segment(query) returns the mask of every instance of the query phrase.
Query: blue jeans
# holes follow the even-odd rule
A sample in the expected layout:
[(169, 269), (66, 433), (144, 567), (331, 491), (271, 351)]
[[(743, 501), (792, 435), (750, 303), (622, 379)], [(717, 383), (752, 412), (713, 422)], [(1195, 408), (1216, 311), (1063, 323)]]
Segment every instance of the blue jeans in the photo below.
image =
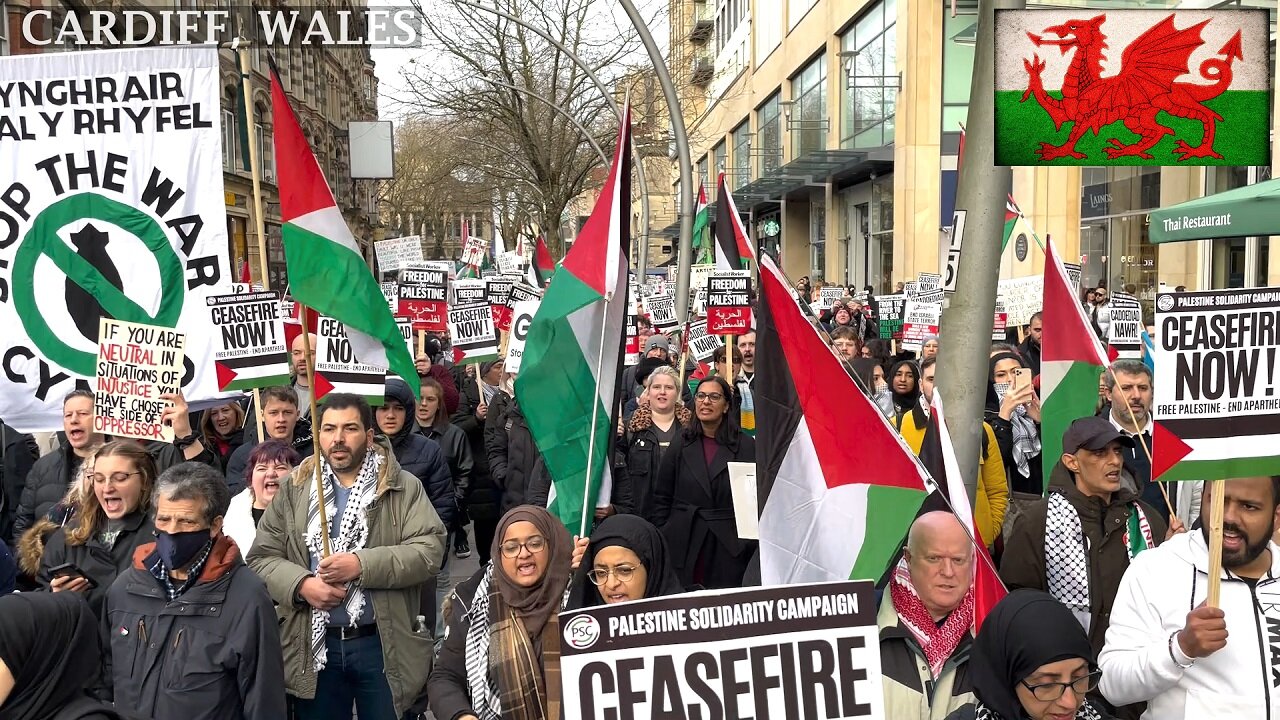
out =
[[(462, 530), (449, 533), (446, 540), (444, 556), (439, 573), (436, 578), (435, 589), (435, 628), (434, 637), (436, 644), (437, 652), (442, 645), (445, 627), (442, 608), (444, 600), (452, 588), (449, 571), (450, 557), (452, 551), (454, 539), (458, 532), (466, 532)], [(432, 619), (428, 618), (428, 624)]]
[(326, 638), (327, 660), (325, 668), (318, 674), (316, 696), (313, 700), (296, 699), (295, 706), (297, 720), (351, 720), (353, 703), (360, 720), (397, 720), (392, 694), (385, 676), (382, 645), (379, 637), (375, 635), (345, 641), (333, 636)]

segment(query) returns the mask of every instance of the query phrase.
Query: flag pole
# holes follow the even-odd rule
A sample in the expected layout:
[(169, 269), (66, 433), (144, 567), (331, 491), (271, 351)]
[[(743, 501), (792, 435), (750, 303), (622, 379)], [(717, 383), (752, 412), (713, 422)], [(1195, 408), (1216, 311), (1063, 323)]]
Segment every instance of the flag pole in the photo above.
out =
[[(256, 133), (250, 127), (247, 132), (253, 193), (255, 230), (259, 256), (259, 266), (260, 280), (265, 290), (270, 290), (267, 268), (267, 259), (259, 153)], [(250, 123), (252, 116), (252, 79), (248, 43), (238, 37), (233, 41), (232, 48), (237, 54), (238, 67), (241, 77), (241, 86), (245, 107), (245, 121)], [(260, 388), (255, 387), (252, 392), (259, 443), (268, 439), (265, 432), (265, 420), (262, 409)]]
[(726, 352), (727, 373), (728, 377), (726, 378), (732, 390), (735, 386), (734, 377), (734, 368), (732, 356), (733, 343), (729, 334), (724, 334), (724, 341)]
[[(601, 402), (599, 397), (603, 360), (604, 348), (608, 325), (608, 311), (602, 314), (599, 343), (596, 367), (595, 394), (595, 400), (593, 404), (584, 487), (584, 494), (579, 537), (586, 537), (588, 533), (588, 513), (591, 496), (590, 489), (596, 442), (596, 428)], [(613, 293), (609, 292), (605, 296), (605, 308), (612, 301)]]
[[(320, 418), (317, 408), (314, 383), (313, 381), (309, 400), (312, 423), (312, 432), (313, 454), (316, 460), (314, 467), (314, 481), (317, 492), (319, 520), (324, 557), (328, 557), (331, 553), (328, 520), (325, 507), (325, 495), (321, 470), (323, 455), (320, 447), (318, 430)], [(310, 341), (310, 333), (307, 322), (307, 307), (298, 304), (304, 347), (304, 358), (309, 378), (314, 380), (314, 358)]]

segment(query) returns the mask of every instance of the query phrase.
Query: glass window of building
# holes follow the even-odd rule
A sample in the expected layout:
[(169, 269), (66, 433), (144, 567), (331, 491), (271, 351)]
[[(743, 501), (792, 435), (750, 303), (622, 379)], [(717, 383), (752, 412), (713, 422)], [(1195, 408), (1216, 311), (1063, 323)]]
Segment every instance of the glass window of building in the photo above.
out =
[(788, 26), (789, 29), (794, 29), (815, 4), (817, 0), (787, 0)]
[(791, 79), (792, 102), (788, 107), (788, 126), (792, 141), (792, 159), (800, 158), (809, 153), (825, 149), (827, 129), (826, 94), (826, 56), (822, 55), (813, 61)]
[[(1249, 243), (1254, 238), (1222, 238), (1211, 241), (1211, 284), (1213, 288), (1240, 288), (1259, 285), (1266, 285), (1266, 265), (1262, 262), (1261, 283), (1256, 276), (1251, 282), (1247, 276), (1246, 261)], [(1251, 184), (1251, 176), (1257, 175), (1256, 170), (1248, 167), (1206, 167), (1206, 182), (1205, 195), (1211, 195)]]
[(706, 189), (709, 199), (714, 190), (714, 186), (709, 180), (709, 161), (706, 155), (698, 162), (698, 179), (702, 188)]
[(729, 40), (738, 27), (747, 17), (749, 8), (749, 0), (718, 0), (715, 19), (716, 31), (716, 52), (722, 51), (727, 44)]
[(821, 201), (814, 201), (810, 207), (810, 235), (811, 263), (810, 274), (814, 277), (824, 277), (826, 265), (826, 207)]
[(726, 146), (725, 142), (722, 141), (713, 148), (711, 155), (712, 163), (709, 193), (714, 199), (718, 199), (719, 177), (719, 173), (726, 172), (728, 163), (727, 161)]
[(956, 16), (952, 18), (949, 9), (944, 11), (943, 62), (943, 103), (942, 132), (956, 132), (966, 120), (971, 87), (978, 17), (977, 12), (977, 0), (955, 0)]
[(750, 156), (751, 144), (750, 125), (749, 121), (744, 121), (731, 132), (732, 152), (730, 176), (730, 187), (736, 190), (751, 181), (751, 171)]
[(874, 5), (841, 37), (842, 79), (840, 90), (842, 98), (841, 123), (841, 146), (847, 148), (878, 147), (893, 143), (894, 135), (898, 77), (896, 66), (896, 0), (885, 0)]
[(893, 180), (891, 176), (878, 178), (872, 183), (871, 239), (868, 247), (871, 257), (873, 270), (878, 269), (879, 277), (872, 283), (877, 285), (877, 292), (888, 293), (894, 286), (892, 275), (894, 266), (893, 239), (894, 219)]
[(759, 153), (760, 163), (757, 174), (764, 175), (777, 169), (781, 163), (782, 156), (780, 106), (780, 94), (776, 93), (757, 109), (757, 134), (759, 145)]
[(8, 29), (9, 17), (6, 3), (2, 0), (0, 0), (0, 56), (4, 56), (10, 54), (10, 49), (8, 37)]
[[(222, 150), (224, 171), (235, 171), (235, 162), (237, 139), (234, 110), (224, 109), (222, 113)], [(234, 102), (233, 95), (230, 100)]]
[(1156, 266), (1157, 252), (1149, 237), (1149, 211), (1160, 206), (1160, 167), (1155, 167), (1082, 168), (1081, 237), (1082, 283), (1087, 287), (1105, 286), (1112, 292), (1126, 292), (1137, 296), (1149, 310), (1158, 285)]

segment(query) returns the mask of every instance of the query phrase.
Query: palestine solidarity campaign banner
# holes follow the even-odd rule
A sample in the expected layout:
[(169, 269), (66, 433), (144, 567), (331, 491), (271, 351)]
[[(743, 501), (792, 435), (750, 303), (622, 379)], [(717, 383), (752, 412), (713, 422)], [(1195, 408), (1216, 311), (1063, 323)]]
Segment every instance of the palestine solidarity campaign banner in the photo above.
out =
[[(1270, 25), (1266, 8), (1243, 10), (1084, 9), (1038, 9), (1030, 10), (996, 10), (995, 165), (1238, 165), (1269, 165), (1270, 57)], [(1078, 100), (1068, 102), (1060, 98), (1080, 87)]]
[(594, 720), (598, 718), (806, 718), (811, 720), (884, 719), (882, 684), (873, 582), (843, 581), (689, 593), (589, 608), (560, 615), (563, 716), (566, 720)]
[(212, 46), (130, 49), (0, 57), (0, 198), (0, 311), (0, 352), (6, 372), (0, 373), (0, 418), (22, 432), (61, 430), (62, 398), (78, 384), (94, 381), (101, 318), (171, 329), (187, 337), (181, 386), (187, 400), (194, 403), (219, 396), (214, 354), (222, 342), (210, 327), (206, 297), (230, 292), (219, 122), (219, 58)]

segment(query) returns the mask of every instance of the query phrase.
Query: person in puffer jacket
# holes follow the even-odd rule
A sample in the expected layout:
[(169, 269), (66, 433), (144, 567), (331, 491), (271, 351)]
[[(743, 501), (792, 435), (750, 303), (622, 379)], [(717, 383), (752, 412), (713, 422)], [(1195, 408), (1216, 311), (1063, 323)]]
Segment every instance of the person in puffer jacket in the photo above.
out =
[(402, 379), (391, 377), (386, 381), (384, 405), (375, 409), (377, 433), (389, 440), (400, 467), (419, 479), (445, 527), (449, 527), (457, 513), (456, 491), (447, 460), (439, 444), (416, 431), (414, 394)]

